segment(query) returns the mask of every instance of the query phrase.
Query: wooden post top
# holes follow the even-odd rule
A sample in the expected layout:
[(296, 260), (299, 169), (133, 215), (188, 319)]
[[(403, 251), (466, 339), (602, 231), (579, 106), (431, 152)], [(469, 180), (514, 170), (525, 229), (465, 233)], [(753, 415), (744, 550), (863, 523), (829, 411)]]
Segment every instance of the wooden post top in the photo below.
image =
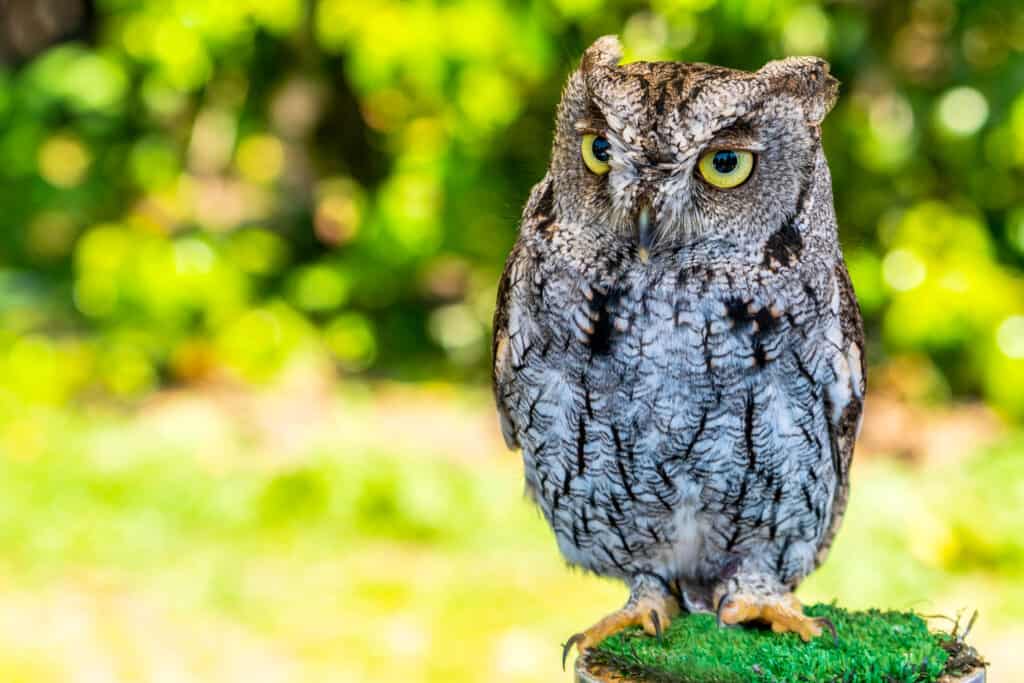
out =
[[(585, 654), (577, 657), (575, 664), (575, 683), (644, 683), (644, 682), (620, 677), (602, 667), (591, 664)], [(963, 676), (955, 677), (943, 676), (937, 683), (986, 683), (986, 669), (981, 666)]]

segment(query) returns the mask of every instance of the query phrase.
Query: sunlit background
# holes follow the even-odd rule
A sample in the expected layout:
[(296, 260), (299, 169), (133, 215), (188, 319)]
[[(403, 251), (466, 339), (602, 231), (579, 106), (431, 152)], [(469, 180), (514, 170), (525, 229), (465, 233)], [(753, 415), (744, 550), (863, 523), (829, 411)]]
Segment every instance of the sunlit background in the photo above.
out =
[(1024, 152), (1024, 6), (1018, 0), (797, 2), (786, 0), (537, 1), (173, 0), (0, 0), (0, 681), (559, 681), (559, 643), (622, 602), (624, 588), (566, 570), (541, 519), (522, 498), (518, 455), (503, 451), (487, 386), (489, 325), (499, 273), (530, 185), (543, 175), (559, 88), (584, 47), (602, 33), (620, 33), (630, 59), (703, 60), (746, 69), (792, 53), (824, 55), (844, 87), (824, 132), (846, 253), (870, 332), (871, 393), (850, 512), (830, 562), (802, 589), (803, 598), (948, 615), (981, 611), (973, 636), (999, 680), (1024, 680)]

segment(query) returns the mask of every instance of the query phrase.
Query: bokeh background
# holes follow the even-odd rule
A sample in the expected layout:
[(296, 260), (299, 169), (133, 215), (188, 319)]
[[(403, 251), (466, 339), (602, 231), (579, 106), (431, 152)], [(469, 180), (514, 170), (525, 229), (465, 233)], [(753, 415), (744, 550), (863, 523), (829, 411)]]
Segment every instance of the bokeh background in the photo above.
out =
[(0, 0), (0, 679), (7, 681), (560, 681), (559, 646), (566, 636), (620, 604), (625, 589), (564, 568), (546, 527), (522, 497), (519, 460), (500, 443), (488, 388), (488, 338), (497, 280), (529, 187), (544, 173), (558, 92), (583, 48), (600, 34), (620, 33), (630, 58), (700, 60), (749, 69), (790, 54), (828, 57), (844, 89), (824, 132), (847, 257), (869, 328), (871, 392), (849, 515), (829, 563), (802, 588), (804, 599), (980, 616), (972, 636), (1000, 680), (1024, 680), (1024, 23), (1019, 0), (883, 0), (816, 3), (792, 0), (435, 0)]

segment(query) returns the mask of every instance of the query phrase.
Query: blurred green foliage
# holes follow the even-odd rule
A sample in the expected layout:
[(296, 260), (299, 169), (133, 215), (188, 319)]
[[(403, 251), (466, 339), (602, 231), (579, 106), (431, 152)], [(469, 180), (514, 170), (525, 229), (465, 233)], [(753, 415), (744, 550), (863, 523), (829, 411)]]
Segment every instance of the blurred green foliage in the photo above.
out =
[(828, 58), (844, 85), (840, 103), (825, 124), (825, 136), (847, 256), (873, 336), (872, 361), (910, 355), (938, 378), (931, 395), (982, 395), (1012, 415), (1024, 416), (1024, 104), (1024, 5), (1015, 0), (824, 3), (790, 0), (529, 1), (259, 0), (94, 0), (79, 36), (0, 70), (0, 204), (5, 208), (0, 248), (0, 390), (22, 400), (57, 403), (82, 395), (135, 396), (167, 382), (192, 381), (225, 371), (250, 379), (267, 378), (297, 353), (331, 357), (343, 373), (373, 373), (405, 378), (485, 379), (488, 329), (498, 276), (529, 186), (543, 175), (558, 92), (582, 49), (601, 33), (621, 33), (630, 59), (702, 60), (750, 69), (787, 54), (814, 53)]

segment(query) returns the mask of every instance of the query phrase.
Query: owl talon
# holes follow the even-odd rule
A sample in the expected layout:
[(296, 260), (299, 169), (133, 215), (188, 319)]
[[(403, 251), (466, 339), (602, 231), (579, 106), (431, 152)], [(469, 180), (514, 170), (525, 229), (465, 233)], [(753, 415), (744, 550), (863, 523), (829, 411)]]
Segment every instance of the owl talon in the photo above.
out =
[(823, 625), (831, 632), (834, 646), (839, 647), (839, 641), (836, 628), (832, 621), (826, 617), (818, 617), (814, 619), (816, 623)]
[(834, 625), (830, 621), (804, 615), (800, 601), (791, 593), (779, 594), (742, 591), (736, 594), (726, 594), (720, 602), (718, 612), (720, 620), (727, 624), (736, 624), (752, 621), (767, 622), (775, 633), (794, 632), (806, 643), (822, 634), (822, 625), (828, 627), (837, 641)]
[(660, 643), (663, 639), (663, 633), (659, 615), (656, 610), (652, 609), (649, 613), (649, 617), (655, 631), (655, 636)]
[(606, 638), (632, 626), (640, 626), (647, 634), (661, 639), (673, 616), (679, 613), (679, 604), (668, 593), (655, 595), (649, 594), (634, 595), (626, 606), (605, 617), (589, 628), (570, 637), (563, 646), (562, 659), (564, 669), (568, 654), (574, 645), (580, 654), (601, 643)]
[(728, 627), (732, 625), (725, 623), (722, 617), (722, 612), (724, 607), (728, 606), (732, 599), (731, 593), (726, 593), (719, 601), (718, 605), (715, 612), (717, 624), (720, 629)]
[(563, 646), (562, 659), (562, 669), (565, 670), (565, 665), (568, 654), (573, 646), (585, 639), (584, 633), (577, 633), (570, 636), (570, 637)]

